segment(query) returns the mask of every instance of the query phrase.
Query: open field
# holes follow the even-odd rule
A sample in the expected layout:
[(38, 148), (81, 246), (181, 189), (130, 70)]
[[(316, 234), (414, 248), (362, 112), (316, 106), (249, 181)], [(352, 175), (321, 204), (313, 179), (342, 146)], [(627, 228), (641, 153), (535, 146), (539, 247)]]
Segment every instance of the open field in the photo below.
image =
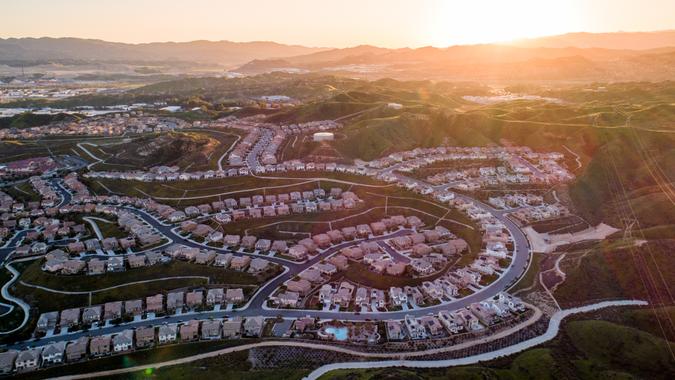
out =
[[(61, 376), (65, 375), (120, 368), (129, 366), (146, 364), (183, 357), (205, 352), (213, 351), (242, 344), (254, 342), (254, 340), (236, 340), (226, 341), (220, 340), (218, 341), (210, 341), (170, 345), (150, 349), (142, 350), (122, 355), (112, 356), (75, 364), (64, 367), (55, 368), (26, 375), (24, 379), (42, 379), (46, 377)], [(138, 374), (138, 378), (144, 378), (148, 376), (155, 378), (169, 371), (170, 368), (155, 372)], [(233, 365), (246, 365), (245, 361), (238, 362), (233, 360)], [(130, 378), (128, 376), (119, 378)], [(107, 380), (113, 377), (106, 377)]]
[(655, 336), (630, 327), (604, 321), (586, 320), (577, 320), (565, 324), (559, 337), (540, 348), (531, 349), (519, 354), (478, 365), (440, 369), (392, 369), (354, 370), (341, 370), (331, 372), (321, 378), (323, 380), (348, 380), (403, 379), (427, 380), (444, 378), (493, 379), (548, 379), (571, 378), (641, 378), (668, 379), (675, 368), (666, 345), (675, 348), (675, 344), (669, 343)]
[(185, 276), (203, 276), (209, 279), (195, 278), (176, 279), (136, 284), (92, 293), (91, 300), (92, 305), (109, 301), (131, 299), (153, 295), (166, 290), (196, 286), (221, 284), (225, 285), (242, 286), (256, 285), (273, 275), (271, 272), (257, 277), (246, 273), (176, 261), (166, 264), (160, 264), (142, 269), (138, 269), (95, 276), (80, 275), (72, 276), (62, 276), (46, 273), (41, 270), (39, 261), (21, 265), (15, 264), (17, 268), (22, 273), (17, 283), (12, 287), (12, 294), (23, 299), (41, 311), (56, 310), (64, 309), (68, 307), (85, 306), (89, 304), (89, 296), (85, 294), (60, 294), (24, 285), (20, 282), (32, 285), (37, 285), (58, 291), (75, 292), (88, 292), (138, 281)]
[(93, 153), (106, 161), (95, 166), (96, 170), (122, 170), (147, 169), (153, 166), (163, 165), (170, 166), (175, 165), (184, 170), (214, 170), (218, 168), (217, 162), (223, 153), (228, 150), (237, 137), (233, 132), (202, 130), (184, 130), (161, 134), (157, 133), (123, 141), (123, 143), (115, 144), (101, 143), (99, 147), (88, 148)]
[(561, 270), (567, 274), (566, 279), (556, 290), (554, 294), (559, 303), (564, 307), (574, 306), (599, 300), (620, 298), (633, 299), (646, 299), (655, 304), (668, 304), (672, 302), (668, 295), (675, 292), (673, 287), (675, 283), (673, 261), (670, 254), (673, 250), (673, 241), (662, 240), (650, 242), (640, 247), (611, 248), (604, 244), (597, 244), (588, 251), (582, 251), (576, 254), (568, 254), (561, 264)]
[(351, 262), (349, 269), (338, 276), (338, 281), (343, 278), (357, 284), (378, 289), (387, 290), (391, 287), (418, 286), (425, 281), (432, 281), (446, 273), (449, 268), (454, 265), (450, 263), (443, 269), (434, 274), (428, 276), (415, 278), (407, 275), (403, 276), (393, 276), (377, 273), (369, 269), (367, 264), (356, 262)]

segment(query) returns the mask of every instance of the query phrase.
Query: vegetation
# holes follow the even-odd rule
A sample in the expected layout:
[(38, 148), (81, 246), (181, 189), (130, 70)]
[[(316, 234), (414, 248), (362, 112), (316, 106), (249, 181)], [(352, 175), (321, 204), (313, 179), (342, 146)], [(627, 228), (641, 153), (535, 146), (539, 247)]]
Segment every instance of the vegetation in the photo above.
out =
[(572, 321), (564, 325), (561, 336), (540, 348), (534, 348), (513, 356), (478, 365), (437, 369), (397, 369), (345, 370), (333, 371), (322, 377), (322, 380), (338, 380), (403, 379), (444, 379), (448, 378), (477, 379), (552, 379), (565, 378), (586, 379), (609, 378), (639, 378), (668, 379), (675, 369), (667, 345), (674, 345), (652, 335), (633, 328), (603, 321), (584, 321)]
[[(86, 292), (123, 285), (129, 283), (171, 277), (202, 276), (207, 278), (197, 278), (175, 279), (134, 284), (103, 291), (92, 293), (91, 298), (92, 305), (109, 301), (131, 299), (153, 295), (166, 290), (186, 287), (221, 284), (239, 286), (256, 286), (274, 273), (266, 273), (258, 277), (246, 273), (208, 266), (192, 264), (176, 261), (164, 264), (159, 264), (142, 269), (111, 273), (94, 277), (85, 275), (65, 276), (50, 274), (41, 270), (39, 259), (32, 262), (15, 264), (16, 269), (21, 271), (20, 280), (11, 289), (12, 294), (23, 299), (42, 312), (52, 310), (58, 310), (73, 307), (89, 305), (90, 299)], [(34, 288), (20, 283), (36, 285), (59, 291), (72, 292), (85, 292), (84, 294), (62, 294)]]
[[(190, 343), (184, 343), (165, 346), (132, 352), (128, 354), (102, 358), (55, 368), (48, 369), (26, 375), (22, 378), (29, 379), (41, 379), (51, 377), (122, 368), (138, 365), (150, 364), (207, 352), (214, 351), (230, 347), (254, 342), (254, 340), (232, 340), (228, 341), (218, 340)], [(142, 372), (134, 375), (134, 378), (141, 378), (162, 376), (165, 371), (167, 371), (173, 367), (165, 369)], [(129, 374), (118, 378), (129, 378)], [(237, 365), (246, 365), (244, 363)], [(108, 379), (112, 377), (105, 377)]]

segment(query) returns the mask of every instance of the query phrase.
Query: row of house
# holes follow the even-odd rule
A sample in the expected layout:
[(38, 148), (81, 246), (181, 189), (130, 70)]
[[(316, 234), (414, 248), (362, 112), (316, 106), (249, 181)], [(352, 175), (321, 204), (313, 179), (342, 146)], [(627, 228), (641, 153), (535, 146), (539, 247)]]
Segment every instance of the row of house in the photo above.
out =
[(20, 373), (61, 364), (77, 362), (117, 354), (127, 353), (136, 349), (144, 349), (159, 345), (183, 342), (191, 342), (199, 340), (234, 339), (245, 337), (257, 337), (261, 336), (264, 323), (263, 317), (257, 317), (222, 319), (192, 320), (178, 324), (171, 324), (153, 325), (124, 330), (117, 334), (88, 337), (84, 336), (72, 341), (60, 341), (33, 348), (27, 348), (21, 351), (10, 350), (0, 354), (0, 374), (9, 374), (15, 371)]
[(0, 131), (0, 139), (34, 139), (49, 136), (63, 136), (67, 135), (88, 136), (117, 136), (126, 133), (138, 133), (163, 132), (190, 127), (188, 123), (177, 118), (146, 116), (139, 114), (133, 115), (129, 113), (116, 113), (89, 117), (76, 120), (60, 121), (53, 122), (47, 125), (16, 129), (9, 129)]
[(444, 310), (437, 313), (419, 317), (408, 315), (402, 320), (391, 320), (386, 322), (385, 330), (387, 338), (391, 341), (433, 339), (479, 330), (491, 326), (525, 312), (526, 306), (518, 299), (505, 293), (501, 293), (496, 296), (487, 300), (471, 304), (469, 307), (451, 312)]
[(174, 314), (189, 310), (201, 309), (205, 307), (213, 307), (225, 304), (241, 304), (246, 299), (242, 288), (210, 288), (208, 289), (198, 289), (187, 292), (181, 290), (169, 291), (166, 295), (162, 293), (141, 299), (108, 302), (103, 305), (95, 305), (83, 308), (73, 308), (60, 311), (47, 312), (40, 315), (36, 328), (36, 335), (41, 335), (57, 329), (61, 330), (93, 325), (105, 322), (116, 321), (126, 317), (131, 318), (149, 314), (155, 315), (169, 313)]

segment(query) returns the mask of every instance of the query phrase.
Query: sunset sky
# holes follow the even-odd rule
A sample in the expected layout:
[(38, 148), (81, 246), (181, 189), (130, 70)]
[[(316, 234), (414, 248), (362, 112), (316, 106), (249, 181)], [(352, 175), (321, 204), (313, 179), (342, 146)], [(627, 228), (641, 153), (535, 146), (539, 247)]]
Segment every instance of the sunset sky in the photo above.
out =
[(582, 31), (591, 32), (639, 31), (675, 29), (675, 0), (478, 0), (463, 1), (419, 0), (412, 1), (389, 0), (343, 0), (339, 1), (297, 0), (275, 1), (263, 0), (243, 1), (209, 0), (172, 1), (164, 0), (1, 0), (0, 38), (17, 37), (80, 37), (122, 42), (188, 41), (201, 39), (212, 40), (253, 41), (265, 40), (310, 46), (343, 47), (366, 44), (388, 47), (444, 46), (502, 41), (513, 39)]

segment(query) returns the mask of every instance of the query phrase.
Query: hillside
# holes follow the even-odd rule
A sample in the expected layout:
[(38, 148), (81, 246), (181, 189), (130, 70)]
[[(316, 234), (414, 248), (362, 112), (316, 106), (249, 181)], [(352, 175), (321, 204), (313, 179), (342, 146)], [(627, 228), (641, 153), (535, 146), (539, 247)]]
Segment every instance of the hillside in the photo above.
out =
[(342, 49), (335, 49), (272, 60), (257, 60), (238, 67), (235, 71), (250, 74), (292, 69), (373, 78), (393, 77), (401, 79), (465, 80), (488, 81), (568, 81), (572, 80), (593, 81), (666, 80), (672, 78), (675, 73), (675, 31), (630, 34), (625, 47), (614, 41), (620, 41), (623, 34), (594, 34), (555, 36), (548, 39), (509, 44), (464, 45), (441, 48), (434, 47), (387, 49), (366, 45)]

